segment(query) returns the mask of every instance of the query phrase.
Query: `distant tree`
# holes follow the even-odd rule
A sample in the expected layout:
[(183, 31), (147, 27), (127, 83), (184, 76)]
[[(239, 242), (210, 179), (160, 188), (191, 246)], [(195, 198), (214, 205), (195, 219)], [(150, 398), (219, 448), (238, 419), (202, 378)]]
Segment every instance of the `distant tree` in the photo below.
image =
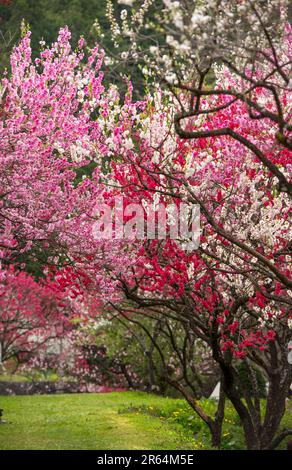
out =
[(15, 272), (13, 268), (0, 271), (0, 365), (11, 359), (16, 360), (17, 364), (25, 362), (28, 360), (48, 343), (48, 341), (63, 336), (65, 331), (70, 327), (69, 316), (69, 304), (64, 299), (64, 295), (58, 289), (57, 285), (47, 280), (46, 283), (38, 283), (30, 276), (23, 272)]

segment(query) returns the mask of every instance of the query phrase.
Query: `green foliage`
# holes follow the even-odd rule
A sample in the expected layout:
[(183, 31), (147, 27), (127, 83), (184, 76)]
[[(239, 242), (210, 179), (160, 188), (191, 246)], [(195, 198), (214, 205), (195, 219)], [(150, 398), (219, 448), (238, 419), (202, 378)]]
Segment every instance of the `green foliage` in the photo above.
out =
[(76, 174), (76, 177), (75, 182), (76, 186), (82, 181), (83, 177), (86, 177), (91, 178), (92, 174), (97, 166), (97, 163), (93, 161), (91, 161), (88, 165), (80, 167), (79, 167), (75, 170)]
[[(168, 375), (174, 378), (176, 374), (181, 375), (181, 364), (171, 342), (165, 334), (165, 326), (162, 319), (152, 318), (144, 316), (142, 320), (144, 329), (140, 327), (141, 317), (138, 313), (137, 317), (132, 316), (131, 319), (140, 323), (137, 324), (118, 315), (115, 319), (108, 321), (98, 329), (98, 335), (94, 335), (96, 345), (100, 347), (105, 347), (107, 358), (112, 362), (118, 362), (126, 365), (129, 373), (133, 379), (133, 383), (132, 387), (140, 389), (155, 391), (161, 394), (176, 397), (180, 396), (179, 392), (169, 385), (164, 378), (165, 372), (161, 359), (160, 354), (151, 341), (152, 337), (163, 355), (167, 369)], [(202, 355), (206, 352), (201, 343), (197, 342), (191, 356), (193, 361), (196, 365), (196, 371), (194, 369), (188, 371), (189, 375), (189, 381), (193, 383), (198, 396), (208, 395), (206, 392), (205, 382), (210, 380), (210, 375), (204, 376), (202, 372)], [(182, 350), (185, 338), (185, 332), (181, 324), (174, 321), (170, 323), (175, 335), (175, 339), (178, 350)], [(145, 328), (150, 333), (151, 339), (146, 333)]]
[[(82, 34), (91, 46), (96, 40), (96, 35), (92, 30), (92, 26), (97, 16), (102, 26), (106, 27), (105, 8), (106, 0), (40, 0), (36, 2), (35, 0), (13, 0), (9, 5), (0, 6), (0, 28), (4, 52), (1, 56), (1, 60), (0, 65), (3, 67), (8, 65), (9, 59), (9, 54), (14, 43), (19, 40), (21, 32), (20, 28), (23, 18), (29, 24), (32, 32), (32, 46), (33, 54), (35, 57), (39, 49), (39, 41), (43, 39), (49, 43), (55, 41), (58, 31), (62, 26), (67, 25), (70, 29), (72, 33), (72, 39), (73, 47), (76, 43)], [(4, 46), (11, 34), (14, 40), (4, 48)]]

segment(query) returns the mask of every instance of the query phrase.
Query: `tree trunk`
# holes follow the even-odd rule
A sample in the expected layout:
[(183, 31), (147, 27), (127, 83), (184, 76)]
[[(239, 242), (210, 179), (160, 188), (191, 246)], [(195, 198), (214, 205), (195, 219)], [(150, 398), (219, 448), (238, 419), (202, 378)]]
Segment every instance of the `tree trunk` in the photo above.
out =
[(266, 404), (266, 411), (263, 423), (259, 426), (253, 415), (252, 410), (242, 402), (240, 390), (237, 389), (235, 385), (236, 373), (231, 366), (220, 363), (224, 378), (223, 382), (226, 395), (231, 401), (241, 420), (244, 432), (247, 449), (252, 450), (265, 450), (272, 449), (275, 441), (275, 437), (277, 433), (283, 416), (285, 412), (285, 404), (291, 382), (291, 370), (290, 366), (281, 368), (277, 373), (272, 370), (269, 379), (269, 391)]
[(220, 448), (221, 442), (222, 430), (222, 426), (224, 417), (225, 403), (225, 394), (222, 385), (220, 387), (220, 394), (219, 398), (218, 407), (215, 415), (215, 419), (205, 413), (203, 409), (197, 401), (196, 398), (192, 397), (184, 387), (179, 383), (174, 380), (167, 378), (167, 382), (181, 393), (194, 411), (196, 412), (209, 428), (211, 435), (211, 441), (213, 447)]
[(215, 449), (220, 449), (221, 444), (221, 440), (222, 430), (220, 429), (217, 426), (213, 428), (212, 433), (212, 447), (217, 448)]
[(235, 382), (236, 372), (233, 367), (221, 361), (219, 364), (222, 370), (223, 378), (223, 383), (224, 391), (227, 397), (230, 400), (239, 416), (241, 421), (245, 437), (246, 445), (248, 450), (256, 450), (260, 449), (260, 442), (251, 416), (248, 409), (242, 401), (240, 391), (237, 390)]
[(265, 420), (262, 427), (261, 440), (261, 449), (272, 449), (275, 445), (276, 438), (275, 437), (277, 433), (286, 408), (286, 399), (288, 395), (291, 382), (291, 368), (287, 363), (287, 366), (280, 370), (280, 372), (271, 376), (269, 383), (269, 390), (267, 400)]

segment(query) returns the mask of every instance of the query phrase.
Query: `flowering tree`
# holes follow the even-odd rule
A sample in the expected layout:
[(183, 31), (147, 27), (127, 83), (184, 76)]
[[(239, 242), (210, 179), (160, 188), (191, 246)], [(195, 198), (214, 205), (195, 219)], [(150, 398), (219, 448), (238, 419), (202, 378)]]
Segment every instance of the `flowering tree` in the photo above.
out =
[[(55, 281), (82, 310), (89, 299), (102, 300), (124, 314), (139, 310), (181, 322), (208, 346), (222, 373), (222, 389), (232, 403), (242, 422), (248, 448), (272, 448), (283, 415), (292, 372), (286, 358), (286, 346), (291, 336), (291, 273), (289, 267), (291, 252), (289, 237), (289, 129), (286, 106), (291, 92), (277, 66), (273, 74), (277, 95), (264, 86), (259, 86), (240, 96), (224, 93), (236, 87), (236, 71), (227, 66), (214, 72), (214, 93), (208, 93), (202, 83), (197, 89), (181, 79), (178, 86), (168, 82), (171, 94), (160, 90), (142, 102), (133, 103), (131, 83), (123, 101), (114, 87), (104, 92), (101, 83), (101, 57), (95, 47), (86, 62), (80, 41), (78, 52), (72, 52), (69, 42), (70, 34), (66, 28), (60, 32), (57, 43), (41, 52), (41, 58), (32, 63), (28, 33), (12, 56), (12, 77), (3, 79), (3, 116), (1, 150), (1, 256), (3, 263), (24, 267), (23, 259), (38, 259), (39, 253), (45, 253), (45, 264), (54, 273)], [(182, 205), (198, 205), (201, 211), (201, 244), (196, 250), (181, 232), (171, 238), (175, 221), (174, 213), (168, 213), (169, 225), (162, 237), (138, 237), (127, 205), (133, 202), (140, 206), (140, 219), (146, 222), (149, 206), (181, 210)], [(128, 240), (123, 239), (116, 224), (98, 238), (96, 229), (99, 218), (96, 202), (105, 204), (117, 214), (121, 209), (129, 223)], [(262, 417), (257, 379), (252, 369), (256, 363), (270, 383), (265, 413)], [(236, 365), (238, 360), (244, 360), (250, 372), (254, 394), (240, 387)], [(193, 408), (213, 431), (213, 423), (194, 397), (191, 401)], [(255, 67), (258, 77), (266, 73), (266, 65)], [(282, 110), (282, 117), (275, 121), (275, 107)], [(120, 210), (115, 204), (116, 198), (123, 196)], [(188, 227), (190, 223), (187, 212), (182, 222)], [(169, 382), (179, 390), (178, 382), (169, 378)], [(283, 59), (283, 74), (286, 69), (286, 55)], [(244, 87), (249, 79), (242, 76)]]
[(35, 354), (41, 350), (49, 341), (63, 336), (70, 327), (69, 309), (65, 299), (53, 282), (38, 283), (30, 276), (23, 272), (15, 272), (13, 268), (1, 270), (0, 299), (0, 309), (1, 313), (0, 324), (0, 341), (1, 363), (13, 358), (19, 364), (30, 359)]
[[(130, 14), (126, 8), (122, 13), (120, 26), (112, 14), (110, 18), (116, 45), (119, 46), (119, 37), (125, 36), (131, 38), (131, 46), (128, 53), (122, 52), (122, 59), (144, 61), (148, 68), (144, 69), (146, 74), (154, 74), (154, 80), (164, 84), (169, 88), (177, 99), (179, 107), (174, 118), (177, 133), (184, 138), (193, 138), (229, 136), (243, 146), (243, 151), (250, 150), (275, 178), (279, 190), (292, 194), (292, 189), (287, 166), (288, 150), (292, 150), (291, 141), (291, 127), (287, 95), (291, 89), (291, 81), (289, 81), (291, 32), (288, 22), (288, 1), (270, 0), (266, 2), (245, 0), (241, 1), (209, 0), (203, 2), (162, 0), (161, 8), (156, 10), (156, 22), (152, 21), (150, 13), (154, 5), (153, 0), (142, 2), (129, 2), (135, 7)], [(239, 102), (245, 105), (250, 119), (268, 121), (272, 145), (268, 149), (245, 133), (244, 126), (230, 127), (219, 121), (212, 120), (213, 128), (198, 127), (197, 117), (205, 118), (218, 115), (222, 109), (228, 109), (232, 113), (233, 105)], [(224, 75), (230, 77), (218, 84), (214, 79), (217, 68), (224, 66)], [(144, 50), (145, 39), (153, 41), (148, 52)], [(195, 118), (196, 126), (190, 130), (187, 124)], [(180, 92), (187, 98), (182, 100)], [(281, 150), (281, 158), (279, 159), (279, 146)], [(126, 7), (129, 3), (121, 1)]]
[[(66, 245), (76, 246), (71, 233), (77, 234), (75, 223), (81, 212), (81, 196), (86, 187), (86, 182), (77, 187), (74, 183), (76, 176), (75, 169), (85, 163), (87, 154), (93, 152), (91, 133), (98, 130), (90, 118), (91, 110), (102, 90), (100, 83), (102, 76), (96, 72), (100, 64), (97, 49), (93, 51), (83, 75), (77, 70), (84, 53), (73, 53), (69, 45), (70, 33), (65, 29), (60, 32), (59, 40), (50, 48), (44, 49), (40, 58), (33, 64), (31, 55), (29, 31), (11, 56), (11, 77), (3, 79), (1, 85), (1, 186), (1, 258), (7, 262), (17, 262), (20, 254), (28, 252), (37, 259), (39, 251), (47, 251), (52, 259), (56, 256), (66, 256)], [(84, 102), (82, 97), (86, 94), (91, 97)], [(95, 67), (91, 65), (96, 59), (98, 63)]]
[[(69, 324), (69, 319), (77, 315), (96, 314), (96, 303), (86, 295), (93, 277), (101, 292), (106, 287), (106, 276), (99, 271), (107, 259), (105, 242), (96, 241), (92, 235), (93, 209), (101, 191), (100, 170), (103, 164), (103, 156), (108, 154), (107, 131), (102, 125), (107, 116), (114, 90), (101, 96), (104, 90), (101, 84), (102, 76), (100, 67), (103, 55), (97, 47), (90, 51), (86, 60), (84, 40), (80, 40), (76, 51), (71, 50), (69, 28), (64, 28), (60, 32), (57, 42), (48, 48), (42, 43), (40, 57), (33, 61), (31, 54), (29, 30), (11, 55), (11, 74), (3, 77), (0, 83), (1, 142), (0, 147), (0, 281), (1, 303), (1, 361), (14, 356), (22, 360), (29, 357), (50, 338), (62, 335)], [(122, 253), (118, 254), (118, 243), (116, 249), (111, 245), (111, 259), (115, 258), (116, 269), (124, 265)], [(24, 271), (28, 271), (32, 276), (26, 275)]]
[[(153, 191), (159, 193), (161, 203), (166, 205), (170, 198), (200, 205), (202, 213), (202, 232), (201, 245), (197, 251), (184, 252), (182, 244), (172, 241), (149, 241), (140, 249), (132, 281), (126, 276), (121, 280), (126, 296), (140, 306), (158, 308), (165, 314), (167, 310), (190, 322), (190, 328), (212, 348), (214, 357), (220, 365), (225, 375), (225, 390), (241, 417), (246, 428), (248, 445), (270, 445), (255, 442), (255, 433), (257, 439), (268, 439), (260, 427), (263, 423), (255, 423), (256, 415), (260, 421), (259, 399), (251, 402), (249, 412), (243, 404), (236, 383), (236, 372), (232, 364), (236, 358), (254, 361), (263, 369), (270, 381), (268, 406), (277, 399), (279, 408), (273, 412), (267, 409), (267, 414), (273, 422), (275, 432), (285, 408), (285, 400), (291, 381), (291, 370), (286, 361), (287, 345), (292, 332), (288, 328), (291, 299), (287, 288), (292, 275), (287, 268), (289, 239), (289, 224), (284, 222), (290, 211), (287, 197), (284, 193), (273, 195), (265, 190), (267, 183), (265, 173), (253, 157), (238, 162), (239, 148), (228, 141), (228, 148), (224, 140), (213, 142), (199, 141), (199, 145), (164, 136), (158, 150), (145, 152), (138, 160), (133, 157), (118, 167), (117, 176), (121, 184), (133, 191), (133, 197), (152, 198)], [(158, 127), (161, 133), (161, 125), (152, 114), (150, 120), (154, 128), (151, 140), (153, 146)], [(251, 433), (245, 421), (247, 414), (255, 430)], [(234, 123), (237, 115), (242, 119), (242, 111), (228, 118)], [(165, 112), (159, 115), (167, 122)], [(178, 146), (173, 149), (170, 140)], [(123, 170), (126, 180), (121, 181)], [(227, 122), (228, 115), (224, 115), (223, 119)], [(281, 210), (276, 209), (280, 203)], [(279, 375), (275, 377), (276, 369)]]
[[(164, 91), (161, 95), (164, 106), (159, 107), (159, 96), (148, 106), (151, 110), (146, 118), (139, 155), (128, 155), (116, 173), (119, 183), (136, 198), (153, 201), (152, 195), (156, 193), (156, 202), (166, 205), (172, 199), (178, 206), (182, 201), (200, 206), (202, 217), (202, 236), (199, 251), (185, 254), (181, 243), (150, 241), (140, 249), (133, 280), (123, 277), (122, 282), (126, 296), (140, 307), (157, 308), (190, 321), (190, 328), (209, 344), (222, 371), (224, 389), (241, 418), (249, 448), (270, 448), (280, 439), (273, 441), (285, 408), (285, 398), (291, 383), (291, 368), (287, 362), (287, 345), (291, 335), (290, 327), (291, 252), (289, 220), (291, 189), (289, 174), (291, 163), (291, 127), (288, 103), (291, 98), (291, 85), (289, 78), (291, 32), (286, 22), (285, 2), (237, 2), (175, 2), (164, 0), (164, 7), (157, 12), (160, 33), (164, 30), (166, 41), (161, 47), (153, 35), (153, 45), (146, 59), (149, 74), (170, 90), (172, 98)], [(258, 392), (253, 401), (246, 390), (245, 403), (241, 400), (233, 362), (240, 358), (248, 364), (252, 361), (262, 368), (269, 381), (269, 392), (265, 417), (261, 416)], [(122, 16), (122, 28), (116, 28), (116, 37), (122, 32), (132, 38), (132, 44), (128, 57), (139, 60), (139, 41), (155, 31), (155, 25), (147, 21), (147, 12), (154, 2), (148, 1), (134, 11), (129, 22), (127, 9)], [(253, 377), (254, 390), (259, 388)], [(175, 134), (170, 126), (173, 121)]]
[[(161, 314), (169, 314), (190, 322), (190, 328), (212, 348), (214, 357), (223, 370), (226, 395), (231, 399), (243, 422), (248, 446), (269, 447), (285, 409), (285, 400), (291, 381), (291, 370), (286, 361), (286, 346), (291, 334), (289, 327), (289, 307), (291, 303), (288, 288), (291, 282), (291, 272), (287, 269), (289, 240), (289, 200), (285, 192), (274, 192), (269, 189), (269, 175), (251, 152), (239, 161), (242, 149), (236, 140), (225, 136), (215, 142), (202, 138), (197, 144), (177, 138), (170, 125), (175, 109), (171, 104), (170, 97), (166, 98), (160, 93), (148, 101), (147, 111), (132, 137), (133, 145), (125, 151), (121, 160), (112, 162), (112, 171), (127, 200), (154, 203), (158, 196), (165, 207), (170, 200), (178, 205), (181, 201), (200, 205), (202, 213), (202, 239), (198, 251), (184, 252), (182, 240), (151, 240), (133, 245), (137, 254), (136, 263), (120, 279), (125, 296), (140, 307), (160, 309)], [(237, 375), (233, 362), (239, 359), (254, 362), (263, 369), (270, 383), (265, 426), (263, 431), (260, 415), (260, 403), (255, 382), (255, 400), (250, 400), (246, 391), (247, 407), (242, 401), (237, 385)], [(236, 103), (233, 111), (222, 109), (220, 120), (233, 126), (245, 119), (245, 132), (254, 133), (254, 122), (249, 116), (245, 106)], [(262, 128), (258, 128), (258, 135), (265, 131), (264, 121), (260, 121)], [(278, 408), (271, 407), (277, 398)], [(213, 126), (210, 118), (205, 125)]]

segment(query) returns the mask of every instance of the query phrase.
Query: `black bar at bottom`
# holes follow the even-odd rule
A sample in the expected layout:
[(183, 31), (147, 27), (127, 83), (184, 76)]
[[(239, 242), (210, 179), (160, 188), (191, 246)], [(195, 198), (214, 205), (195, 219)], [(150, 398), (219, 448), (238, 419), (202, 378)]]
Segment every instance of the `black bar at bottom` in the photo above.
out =
[[(23, 451), (0, 451), (0, 469), (9, 468), (13, 464), (22, 466), (26, 464), (33, 468), (41, 468), (43, 464), (53, 466), (57, 464), (68, 465), (86, 470), (93, 468), (97, 470), (106, 465), (107, 469), (115, 468), (124, 469), (145, 468), (152, 466), (158, 468), (167, 468), (175, 466), (177, 468), (192, 468), (205, 469), (207, 465), (213, 465), (215, 470), (221, 465), (233, 465), (235, 469), (242, 468), (249, 470), (246, 466), (255, 465), (260, 465), (259, 469), (265, 464), (280, 466), (292, 464), (292, 453), (288, 451), (183, 451), (145, 451), (141, 450), (133, 451), (118, 450), (114, 451), (54, 451), (33, 451), (29, 450)], [(9, 467), (4, 467), (4, 463), (9, 464)]]

